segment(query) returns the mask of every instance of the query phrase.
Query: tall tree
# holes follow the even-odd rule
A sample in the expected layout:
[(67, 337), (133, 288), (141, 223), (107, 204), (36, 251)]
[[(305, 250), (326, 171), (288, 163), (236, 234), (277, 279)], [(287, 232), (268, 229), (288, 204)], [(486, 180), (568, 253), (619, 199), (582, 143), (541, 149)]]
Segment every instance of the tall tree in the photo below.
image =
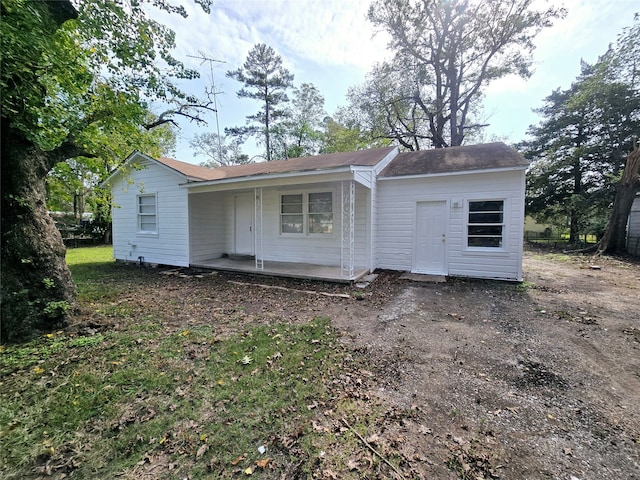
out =
[[(545, 101), (545, 105), (538, 112), (544, 117), (539, 125), (530, 127), (529, 134), (533, 139), (522, 144), (526, 156), (534, 161), (528, 178), (527, 193), (527, 211), (538, 219), (558, 223), (563, 217), (568, 219), (570, 232), (570, 242), (577, 242), (580, 234), (592, 230), (594, 224), (599, 226), (595, 233), (601, 233), (606, 222), (606, 215), (615, 196), (615, 183), (621, 177), (627, 152), (631, 150), (634, 136), (640, 131), (640, 96), (636, 88), (610, 75), (607, 58), (603, 57), (594, 65), (582, 64), (582, 73), (568, 90), (555, 90)], [(626, 217), (617, 221), (626, 225)]]
[(287, 90), (292, 86), (294, 76), (283, 66), (282, 58), (275, 52), (273, 48), (264, 44), (256, 44), (248, 54), (247, 58), (242, 66), (236, 70), (230, 71), (225, 75), (245, 85), (237, 93), (238, 98), (248, 98), (261, 101), (262, 105), (260, 109), (256, 114), (247, 116), (247, 126), (227, 129), (226, 133), (241, 137), (248, 135), (264, 138), (266, 159), (271, 160), (273, 154), (271, 140), (272, 131), (278, 121), (285, 116), (285, 110), (280, 107), (288, 102)]
[[(636, 192), (640, 191), (640, 151), (638, 141), (640, 134), (640, 128), (632, 135), (635, 135), (633, 150), (627, 157), (620, 179), (616, 185), (616, 192), (608, 222), (604, 234), (597, 247), (598, 253), (622, 253), (626, 248), (627, 223)], [(607, 81), (622, 83), (626, 88), (630, 96), (625, 101), (640, 107), (640, 14), (636, 13), (634, 17), (634, 23), (631, 27), (623, 29), (622, 33), (618, 38), (615, 46), (611, 46), (599, 62), (601, 75)], [(640, 108), (635, 108), (636, 127), (640, 127)]]
[(250, 159), (248, 155), (242, 153), (240, 139), (230, 139), (211, 132), (206, 133), (196, 134), (189, 145), (195, 150), (195, 155), (203, 155), (208, 159), (200, 165), (212, 168), (223, 166), (237, 165), (250, 163)]
[[(530, 76), (534, 45), (533, 40), (542, 28), (550, 26), (553, 20), (566, 14), (563, 9), (553, 8), (538, 10), (534, 8), (535, 0), (375, 0), (369, 8), (368, 17), (373, 24), (387, 31), (391, 35), (390, 48), (396, 53), (393, 62), (384, 68), (398, 71), (388, 90), (393, 95), (400, 93), (400, 103), (390, 102), (388, 107), (400, 106), (400, 110), (389, 112), (395, 129), (402, 132), (403, 138), (409, 138), (414, 149), (419, 138), (426, 137), (434, 148), (462, 145), (468, 130), (486, 126), (470, 123), (470, 113), (484, 89), (490, 82), (509, 75)], [(395, 85), (402, 85), (403, 89), (396, 89)]]
[(326, 116), (324, 108), (324, 98), (318, 89), (312, 83), (304, 83), (300, 87), (293, 88), (293, 97), (289, 105), (286, 109), (283, 121), (275, 133), (276, 143), (280, 145), (276, 150), (280, 158), (291, 158), (314, 155), (320, 151), (323, 134), (323, 121)]
[[(39, 328), (50, 328), (64, 320), (74, 303), (75, 288), (64, 258), (65, 252), (60, 235), (46, 211), (45, 178), (54, 165), (71, 158), (90, 158), (98, 155), (93, 140), (109, 130), (123, 131), (132, 126), (149, 128), (173, 121), (178, 116), (198, 119), (197, 100), (184, 94), (175, 84), (175, 78), (193, 78), (198, 73), (187, 69), (170, 53), (174, 43), (173, 32), (149, 18), (144, 2), (130, 2), (125, 5), (107, 0), (82, 1), (77, 12), (70, 1), (35, 2), (27, 0), (2, 0), (0, 30), (2, 69), (0, 73), (1, 99), (2, 211), (1, 294), (2, 322), (0, 328), (1, 341), (15, 340)], [(151, 123), (146, 122), (147, 102), (160, 101), (171, 106)], [(186, 16), (185, 9), (167, 0), (154, 0), (153, 5)], [(206, 11), (209, 7), (210, 0), (198, 0)]]

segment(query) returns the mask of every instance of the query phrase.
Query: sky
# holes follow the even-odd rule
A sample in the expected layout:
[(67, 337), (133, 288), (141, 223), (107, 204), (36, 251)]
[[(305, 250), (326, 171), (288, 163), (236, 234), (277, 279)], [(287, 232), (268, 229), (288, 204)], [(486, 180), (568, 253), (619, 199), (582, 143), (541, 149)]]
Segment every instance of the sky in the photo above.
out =
[[(345, 105), (348, 88), (362, 83), (374, 64), (391, 57), (387, 47), (388, 38), (385, 32), (376, 31), (365, 15), (371, 0), (215, 0), (210, 14), (206, 14), (191, 0), (186, 0), (188, 19), (153, 11), (153, 17), (173, 29), (176, 34), (176, 57), (200, 72), (202, 78), (183, 84), (184, 90), (202, 97), (206, 86), (210, 88), (212, 66), (218, 113), (206, 116), (209, 125), (201, 126), (181, 120), (175, 158), (190, 163), (205, 162), (205, 157), (197, 156), (189, 144), (195, 133), (216, 132), (218, 128), (223, 135), (224, 128), (244, 125), (246, 116), (257, 112), (259, 105), (255, 100), (237, 98), (236, 93), (241, 87), (239, 83), (225, 76), (226, 72), (240, 67), (255, 44), (264, 43), (270, 46), (282, 57), (284, 66), (294, 75), (294, 86), (312, 82), (325, 98), (325, 110), (331, 116), (339, 105)], [(529, 78), (509, 77), (494, 82), (485, 90), (484, 113), (490, 126), (486, 130), (487, 141), (497, 140), (514, 143), (525, 139), (527, 128), (541, 120), (533, 110), (540, 107), (544, 98), (557, 88), (568, 88), (580, 72), (580, 59), (592, 63), (613, 43), (623, 27), (632, 25), (634, 12), (640, 12), (637, 0), (565, 0), (562, 4), (568, 11), (568, 15), (537, 35), (533, 60), (535, 73)], [(247, 142), (242, 150), (252, 157), (263, 152), (260, 147)], [(211, 63), (194, 57), (205, 57), (217, 61)], [(539, 4), (543, 7), (548, 4), (541, 0)]]

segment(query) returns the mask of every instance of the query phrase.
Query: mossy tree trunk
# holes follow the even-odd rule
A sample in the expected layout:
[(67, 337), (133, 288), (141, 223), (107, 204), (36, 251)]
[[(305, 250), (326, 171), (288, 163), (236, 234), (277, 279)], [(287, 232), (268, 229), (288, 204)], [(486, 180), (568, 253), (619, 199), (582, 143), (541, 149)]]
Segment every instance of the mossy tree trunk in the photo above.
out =
[(8, 119), (2, 118), (1, 151), (1, 203), (2, 238), (1, 255), (1, 299), (2, 319), (0, 328), (1, 342), (9, 342), (23, 339), (40, 330), (49, 330), (64, 323), (67, 315), (74, 305), (76, 289), (65, 261), (65, 248), (60, 234), (46, 208), (45, 193), (45, 177), (54, 164), (72, 150), (63, 146), (52, 152), (44, 152), (22, 136), (20, 132), (12, 129)]

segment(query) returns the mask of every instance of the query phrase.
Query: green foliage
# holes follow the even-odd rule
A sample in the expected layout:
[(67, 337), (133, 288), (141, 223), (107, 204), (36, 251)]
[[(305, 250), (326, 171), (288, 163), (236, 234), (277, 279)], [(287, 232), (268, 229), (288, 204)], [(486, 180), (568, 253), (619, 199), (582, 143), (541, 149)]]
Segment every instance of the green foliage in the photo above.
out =
[(286, 111), (285, 118), (274, 134), (274, 149), (278, 152), (277, 156), (281, 158), (294, 158), (319, 154), (323, 138), (322, 124), (326, 115), (324, 108), (324, 98), (316, 87), (310, 83), (304, 83), (298, 88), (294, 88), (293, 97)]
[(545, 119), (538, 125), (530, 127), (531, 140), (520, 145), (527, 157), (533, 160), (527, 182), (527, 212), (539, 221), (570, 227), (570, 242), (576, 242), (581, 234), (589, 233), (602, 234), (610, 206), (615, 194), (615, 185), (621, 174), (627, 153), (631, 150), (633, 139), (640, 130), (640, 94), (635, 76), (627, 72), (627, 65), (621, 62), (626, 52), (639, 49), (637, 39), (640, 32), (638, 20), (631, 30), (636, 32), (635, 36), (620, 36), (626, 43), (617, 43), (593, 65), (582, 63), (582, 72), (569, 89), (552, 91), (538, 111)]
[[(171, 134), (148, 134), (146, 130), (169, 123), (181, 116), (200, 122), (200, 113), (209, 106), (182, 91), (176, 83), (197, 76), (197, 72), (187, 68), (171, 54), (175, 41), (173, 32), (150, 17), (149, 10), (155, 8), (186, 16), (186, 10), (171, 0), (116, 2), (109, 0), (77, 2), (77, 12), (71, 1), (1, 0), (0, 49), (2, 65), (0, 72), (1, 101), (2, 195), (2, 341), (41, 326), (53, 326), (65, 319), (68, 308), (64, 302), (73, 303), (75, 288), (64, 262), (62, 241), (44, 207), (45, 176), (61, 162), (69, 162), (53, 174), (50, 184), (51, 203), (61, 207), (74, 201), (76, 213), (83, 211), (88, 191), (131, 149), (153, 145), (160, 149)], [(149, 117), (150, 105), (167, 108), (154, 118)], [(55, 280), (55, 288), (42, 289), (44, 275)], [(35, 268), (25, 271), (21, 258), (33, 258)], [(207, 12), (212, 1), (197, 0)], [(104, 209), (100, 209), (103, 219), (108, 222)], [(107, 199), (103, 194), (93, 200)]]

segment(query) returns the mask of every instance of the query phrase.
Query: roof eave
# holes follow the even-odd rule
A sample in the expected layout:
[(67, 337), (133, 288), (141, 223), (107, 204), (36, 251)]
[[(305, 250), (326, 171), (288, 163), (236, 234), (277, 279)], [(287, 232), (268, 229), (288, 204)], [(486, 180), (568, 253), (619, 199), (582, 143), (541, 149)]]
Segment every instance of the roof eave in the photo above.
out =
[(352, 173), (351, 165), (350, 166), (337, 167), (324, 169), (298, 171), (300, 172), (290, 172), (259, 174), (212, 180), (206, 180), (196, 181), (180, 184), (182, 188), (203, 187), (221, 185), (236, 183), (242, 184), (247, 182), (294, 178), (299, 177), (343, 173)]

